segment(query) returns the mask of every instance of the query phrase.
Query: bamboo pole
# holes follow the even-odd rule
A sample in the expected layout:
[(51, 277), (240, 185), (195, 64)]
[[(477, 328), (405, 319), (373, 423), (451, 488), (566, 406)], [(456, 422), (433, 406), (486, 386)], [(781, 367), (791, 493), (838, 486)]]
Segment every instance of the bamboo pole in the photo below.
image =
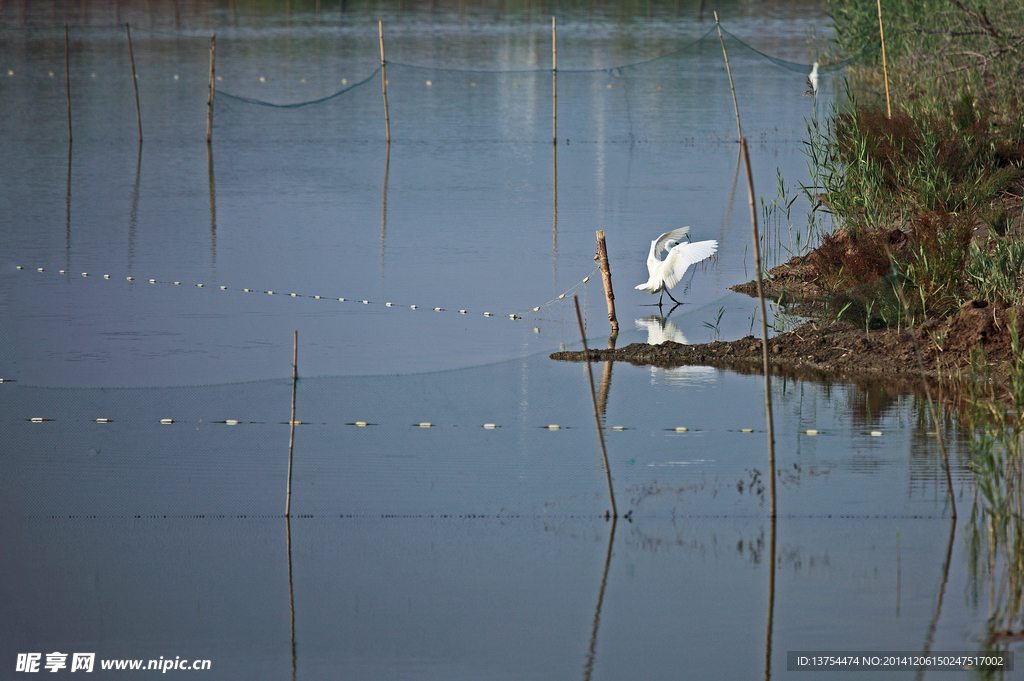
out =
[(738, 140), (743, 141), (740, 122), (737, 99), (734, 86), (727, 54), (718, 18), (717, 11), (714, 14), (724, 58), (726, 66), (734, 103), (734, 107), (737, 125)]
[(770, 509), (771, 518), (776, 518), (776, 487), (775, 446), (770, 381), (771, 374), (768, 347), (768, 334), (766, 318), (766, 311), (759, 242), (755, 197), (746, 138), (741, 138), (740, 142), (744, 158), (748, 183), (756, 274), (757, 291), (760, 305), (762, 333), (763, 367), (765, 379), (765, 400), (768, 435), (769, 464), (770, 468)]
[(209, 50), (210, 54), (208, 99), (207, 132), (207, 140), (208, 146), (212, 140), (213, 111), (215, 82), (215, 34), (212, 34), (210, 40), (210, 46)]
[(886, 55), (884, 37), (884, 32), (882, 20), (881, 0), (877, 0), (878, 14), (879, 22), (883, 64), (883, 71), (885, 82), (887, 109), (887, 115), (891, 120), (891, 109), (889, 88), (887, 72)]
[(295, 330), (293, 340), (293, 382), (291, 408), (290, 428), (289, 451), (286, 505), (285, 517), (290, 517), (290, 502), (292, 482), (292, 468), (294, 439), (296, 402), (297, 370), (297, 330)]
[(134, 60), (132, 42), (130, 32), (130, 27), (127, 22), (125, 25), (128, 44), (135, 98), (139, 138), (140, 144), (143, 140), (143, 133), (142, 129), (137, 77)]
[(384, 105), (386, 132), (386, 141), (390, 144), (390, 133), (389, 116), (386, 87), (387, 81), (386, 76), (385, 55), (382, 26), (382, 21), (378, 21), (379, 31), (380, 53), (382, 80), (382, 89)]
[(614, 299), (609, 262), (605, 239), (605, 234), (603, 230), (596, 231), (597, 243), (597, 256), (600, 266), (608, 310), (608, 317), (612, 330), (613, 334), (617, 334), (619, 329), (615, 310)]
[(610, 514), (613, 519), (618, 517), (609, 465), (604, 441), (595, 388), (588, 350), (586, 343), (584, 329), (577, 296), (574, 296), (575, 307), (582, 340), (591, 392), (598, 435), (602, 454), (612, 509)]
[(557, 144), (557, 89), (556, 85), (557, 79), (557, 60), (556, 37), (556, 20), (554, 16), (552, 18), (552, 91), (553, 113), (553, 144)]
[(64, 23), (64, 30), (65, 54), (66, 95), (67, 107), (67, 115), (69, 139), (69, 144), (72, 140), (72, 118), (71, 107), (70, 84), (69, 49), (68, 24)]

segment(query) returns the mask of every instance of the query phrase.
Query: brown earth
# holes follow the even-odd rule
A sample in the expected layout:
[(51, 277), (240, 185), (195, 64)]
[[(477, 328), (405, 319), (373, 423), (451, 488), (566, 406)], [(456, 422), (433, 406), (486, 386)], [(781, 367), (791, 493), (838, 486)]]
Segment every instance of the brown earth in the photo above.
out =
[[(835, 316), (826, 310), (827, 292), (816, 283), (827, 266), (819, 249), (774, 267), (764, 285), (766, 296), (800, 316), (812, 320), (768, 340), (769, 356), (773, 374), (818, 381), (849, 380), (862, 385), (883, 383), (886, 389), (898, 392), (918, 389), (921, 385), (921, 365), (930, 380), (957, 384), (970, 377), (972, 362), (998, 383), (1005, 383), (1014, 361), (1011, 327), (1016, 322), (1018, 337), (1024, 332), (1024, 308), (977, 300), (966, 301), (955, 314), (943, 320), (931, 319), (916, 328), (866, 330), (864, 320), (821, 321)], [(590, 350), (591, 361), (624, 361), (639, 365), (669, 366), (706, 365), (747, 373), (763, 373), (762, 341), (749, 335), (735, 341), (688, 345), (667, 341), (656, 347), (638, 342), (619, 349)], [(907, 246), (907, 235), (896, 228), (884, 236), (889, 248), (898, 253)], [(984, 247), (990, 237), (988, 228), (979, 223), (973, 230), (972, 238)], [(554, 352), (552, 360), (583, 361), (583, 352)], [(756, 281), (732, 286), (732, 290), (757, 297)], [(847, 235), (841, 229), (832, 241), (841, 249), (850, 245)], [(1024, 223), (1018, 229), (1024, 234)]]
[[(847, 322), (823, 324), (812, 321), (768, 340), (768, 347), (773, 373), (800, 378), (821, 380), (838, 379), (875, 382), (883, 378), (895, 388), (899, 386), (911, 389), (920, 384), (920, 367), (915, 350), (915, 339), (927, 375), (931, 377), (956, 378), (969, 376), (972, 358), (982, 352), (994, 379), (1005, 380), (1014, 357), (1010, 330), (1015, 318), (1018, 333), (1024, 332), (1024, 308), (973, 300), (964, 303), (956, 314), (942, 321), (931, 320), (912, 330), (867, 330)], [(672, 367), (687, 365), (706, 365), (749, 373), (761, 373), (763, 364), (762, 343), (759, 338), (748, 336), (735, 341), (685, 345), (669, 341), (656, 346), (636, 342), (621, 348), (604, 350), (590, 349), (591, 361), (625, 361), (633, 364)], [(554, 360), (583, 361), (583, 351), (552, 353)], [(780, 295), (782, 288), (771, 293)]]

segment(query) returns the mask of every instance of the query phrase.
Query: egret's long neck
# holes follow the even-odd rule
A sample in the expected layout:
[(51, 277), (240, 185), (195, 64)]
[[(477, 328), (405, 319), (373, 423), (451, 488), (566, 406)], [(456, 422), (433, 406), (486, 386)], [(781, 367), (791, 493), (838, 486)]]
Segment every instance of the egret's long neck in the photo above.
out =
[(657, 257), (656, 249), (657, 245), (657, 240), (652, 241), (648, 258), (648, 263), (655, 262), (660, 262)]

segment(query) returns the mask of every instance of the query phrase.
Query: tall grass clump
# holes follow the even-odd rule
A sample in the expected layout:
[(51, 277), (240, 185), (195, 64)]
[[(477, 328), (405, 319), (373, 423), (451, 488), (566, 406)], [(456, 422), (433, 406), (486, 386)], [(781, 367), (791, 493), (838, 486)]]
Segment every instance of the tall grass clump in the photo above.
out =
[(968, 532), (970, 558), (971, 590), (975, 599), (988, 583), (990, 615), (987, 625), (986, 647), (991, 648), (998, 637), (1024, 629), (1024, 358), (1021, 354), (1020, 337), (1017, 319), (1011, 321), (1011, 333), (1015, 359), (1006, 385), (1001, 388), (987, 378), (984, 357), (978, 355), (972, 364), (969, 384), (969, 424), (971, 431), (971, 467), (975, 475), (973, 502)]
[[(996, 112), (996, 125), (1020, 128), (1022, 115), (1020, 95), (1024, 41), (1024, 3), (1012, 0), (902, 0), (883, 4), (889, 76), (894, 105), (911, 115), (939, 111), (968, 92), (979, 110)], [(844, 55), (858, 54), (879, 44), (877, 4), (860, 0), (825, 0), (826, 10), (832, 18), (837, 51)], [(872, 99), (868, 104), (884, 102), (880, 51), (873, 51), (870, 57), (851, 71), (851, 82)]]
[(967, 281), (976, 292), (976, 297), (990, 301), (1014, 304), (1024, 299), (1024, 241), (993, 239), (994, 243), (993, 247), (987, 250), (975, 243), (971, 243), (966, 270)]
[[(1005, 303), (1024, 303), (1024, 290), (1011, 268), (1021, 263), (1024, 250), (1012, 244), (1022, 236), (1020, 198), (1024, 189), (1024, 4), (1018, 0), (992, 0), (983, 7), (974, 0), (910, 0), (883, 7), (893, 105), (892, 117), (887, 114), (880, 66), (870, 55), (849, 75), (847, 104), (833, 110), (826, 124), (810, 123), (806, 146), (822, 208), (832, 214), (833, 230), (815, 253), (816, 282), (831, 294), (847, 294), (869, 317), (873, 314), (886, 325), (894, 322), (892, 282), (885, 277), (898, 276), (906, 289), (915, 321), (952, 314), (966, 297), (998, 294)], [(835, 24), (835, 44), (840, 54), (858, 54), (878, 43), (877, 5), (859, 0), (825, 0)], [(976, 228), (987, 224), (997, 237), (988, 245), (970, 245)], [(892, 252), (895, 274), (891, 268), (888, 253)]]

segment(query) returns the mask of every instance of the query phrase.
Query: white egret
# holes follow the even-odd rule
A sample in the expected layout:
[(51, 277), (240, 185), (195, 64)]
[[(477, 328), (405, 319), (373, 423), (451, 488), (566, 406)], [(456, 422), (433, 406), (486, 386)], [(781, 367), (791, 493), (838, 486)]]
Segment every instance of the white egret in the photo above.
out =
[(810, 96), (816, 96), (818, 92), (819, 80), (818, 70), (819, 64), (816, 60), (812, 65), (812, 69), (808, 76), (807, 81), (809, 88), (809, 90), (805, 92), (805, 95)]
[[(663, 234), (651, 242), (650, 252), (647, 261), (649, 281), (634, 288), (652, 293), (666, 293), (679, 282), (688, 268), (692, 265), (715, 254), (719, 243), (714, 240), (698, 242), (679, 242), (690, 232), (687, 226)], [(669, 254), (662, 260), (660, 259), (661, 253), (667, 250)], [(676, 304), (680, 303), (669, 292), (669, 296)], [(659, 308), (662, 303), (662, 297), (659, 297)]]

